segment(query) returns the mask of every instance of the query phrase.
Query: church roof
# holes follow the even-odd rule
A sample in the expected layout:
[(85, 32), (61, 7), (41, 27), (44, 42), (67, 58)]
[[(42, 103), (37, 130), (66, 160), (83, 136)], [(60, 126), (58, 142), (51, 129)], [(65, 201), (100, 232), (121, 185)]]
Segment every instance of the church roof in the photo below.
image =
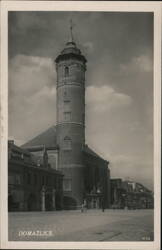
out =
[[(52, 126), (43, 132), (27, 142), (20, 147), (25, 148), (29, 148), (41, 146), (45, 146), (47, 148), (55, 148), (57, 147), (56, 136), (56, 126)], [(88, 147), (88, 145), (85, 145), (83, 152), (87, 154), (100, 159), (106, 162), (106, 160), (105, 160), (95, 152), (95, 151)]]
[(108, 161), (107, 161), (100, 156), (94, 151), (90, 148), (89, 149), (88, 145), (85, 145), (83, 152), (87, 154), (100, 159), (108, 163)]
[(51, 127), (35, 137), (27, 142), (20, 147), (25, 148), (36, 146), (44, 145), (46, 147), (55, 147), (57, 146), (56, 139), (56, 126), (53, 126)]

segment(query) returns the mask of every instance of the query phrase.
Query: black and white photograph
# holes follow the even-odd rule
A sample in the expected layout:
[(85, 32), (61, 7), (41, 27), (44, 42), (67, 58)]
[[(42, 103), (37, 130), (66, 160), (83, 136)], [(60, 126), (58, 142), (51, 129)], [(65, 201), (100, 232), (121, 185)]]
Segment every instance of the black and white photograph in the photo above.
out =
[(159, 108), (159, 98), (156, 94), (159, 82), (155, 85), (155, 73), (160, 73), (155, 67), (155, 47), (156, 43), (155, 30), (155, 11), (130, 11), (90, 9), (67, 10), (51, 8), (49, 2), (48, 10), (38, 9), (13, 9), (7, 11), (7, 43), (8, 49), (7, 64), (8, 68), (7, 81), (7, 108), (7, 167), (6, 195), (7, 201), (7, 241), (15, 245), (20, 242), (31, 243), (53, 242), (53, 249), (55, 243), (64, 242), (66, 247), (69, 242), (73, 242), (79, 248), (79, 242), (110, 243), (136, 242), (149, 244), (147, 249), (155, 249), (153, 245), (158, 236), (155, 229), (157, 225), (155, 197), (160, 183), (155, 177), (160, 173), (160, 162), (155, 151), (158, 147), (155, 138), (158, 119), (154, 108)]

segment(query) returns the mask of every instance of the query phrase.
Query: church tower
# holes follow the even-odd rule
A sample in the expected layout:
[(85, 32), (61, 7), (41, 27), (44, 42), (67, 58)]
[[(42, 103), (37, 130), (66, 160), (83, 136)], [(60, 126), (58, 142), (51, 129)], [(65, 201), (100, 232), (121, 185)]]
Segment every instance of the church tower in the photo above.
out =
[(82, 204), (83, 200), (84, 186), (84, 174), (83, 153), (82, 153), (85, 143), (85, 80), (86, 62), (86, 58), (82, 55), (80, 50), (77, 47), (74, 41), (72, 31), (72, 24), (70, 30), (70, 40), (67, 42), (65, 47), (55, 60), (56, 64), (57, 78), (57, 143), (59, 147), (58, 164), (59, 170), (63, 171), (64, 177), (63, 185), (64, 193), (64, 200), (65, 208), (74, 208)]

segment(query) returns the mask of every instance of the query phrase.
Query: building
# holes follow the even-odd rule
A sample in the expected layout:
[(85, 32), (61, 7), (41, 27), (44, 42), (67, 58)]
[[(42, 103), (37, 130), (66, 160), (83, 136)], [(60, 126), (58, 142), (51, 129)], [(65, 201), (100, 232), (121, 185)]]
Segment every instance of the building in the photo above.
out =
[(125, 206), (125, 201), (126, 191), (123, 187), (123, 183), (121, 178), (114, 178), (110, 180), (111, 184), (110, 183), (111, 187), (111, 204), (113, 208), (124, 208)]
[(9, 141), (9, 159), (8, 163), (9, 183), (9, 210), (17, 210), (21, 211), (32, 210), (52, 210), (64, 208), (69, 209), (80, 207), (85, 200), (89, 208), (109, 207), (110, 201), (110, 171), (108, 167), (108, 161), (104, 160), (85, 144), (85, 82), (86, 58), (83, 56), (73, 40), (72, 29), (71, 30), (71, 37), (65, 48), (56, 59), (57, 81), (57, 125), (53, 126), (20, 147), (17, 147), (13, 142)]
[(87, 207), (90, 208), (102, 208), (100, 207), (109, 208), (110, 206), (110, 196), (111, 198), (110, 191), (110, 171), (108, 167), (109, 162), (103, 159), (91, 149), (86, 145), (85, 146), (83, 154), (83, 161), (86, 167), (85, 166), (84, 178), (85, 196), (87, 203)]
[(80, 207), (83, 202), (86, 203), (89, 208), (98, 208), (103, 207), (108, 208), (110, 204), (110, 171), (108, 167), (109, 162), (105, 160), (97, 154), (85, 144), (85, 85), (86, 59), (76, 45), (74, 41), (71, 27), (70, 39), (66, 44), (65, 48), (61, 52), (55, 59), (57, 76), (57, 124), (23, 145), (22, 148), (29, 151), (33, 154), (39, 154), (39, 146), (42, 145), (53, 160), (56, 159), (57, 164), (53, 164), (57, 170), (61, 171), (63, 175), (63, 207), (66, 209), (72, 209)]
[(122, 179), (118, 178), (113, 178), (115, 179), (111, 179), (111, 207), (113, 208), (117, 208), (140, 209), (153, 208), (154, 206), (154, 202), (153, 193), (148, 189), (141, 184), (136, 182), (130, 181), (122, 181)]
[(131, 208), (135, 209), (134, 208), (138, 209), (140, 208), (144, 209), (153, 208), (154, 206), (154, 196), (152, 192), (150, 190), (140, 183), (131, 181), (125, 181), (124, 180), (123, 185), (125, 189), (127, 194), (125, 198), (126, 198), (125, 201), (127, 207), (131, 209)]
[(8, 146), (8, 207), (9, 211), (43, 211), (58, 210), (62, 209), (63, 203), (63, 175), (59, 170), (53, 169), (48, 160), (47, 151), (44, 147), (39, 147), (39, 156), (36, 156), (28, 151), (19, 147), (15, 145), (13, 141), (9, 141)]
[(81, 208), (81, 204), (85, 204), (89, 208), (134, 208), (153, 208), (153, 193), (146, 188), (142, 184), (130, 181), (123, 181), (120, 178), (110, 179), (110, 175), (109, 162), (100, 156), (86, 144), (85, 131), (85, 76), (87, 60), (78, 48), (74, 41), (71, 26), (70, 40), (66, 43), (65, 47), (55, 59), (57, 76), (57, 83), (56, 87), (57, 97), (57, 121), (56, 126), (51, 127), (24, 144), (19, 148), (13, 142), (9, 141), (9, 162), (8, 166), (9, 180), (9, 197), (8, 202), (9, 206), (9, 210), (17, 210), (21, 211), (71, 209)]

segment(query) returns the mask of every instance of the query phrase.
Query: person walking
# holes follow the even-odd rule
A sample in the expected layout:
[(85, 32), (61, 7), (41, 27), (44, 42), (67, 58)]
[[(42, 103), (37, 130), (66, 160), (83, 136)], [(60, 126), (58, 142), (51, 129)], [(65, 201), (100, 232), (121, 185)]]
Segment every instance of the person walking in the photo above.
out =
[(104, 212), (104, 197), (102, 197), (102, 212)]
[(86, 201), (85, 198), (81, 206), (81, 212), (85, 212), (83, 211), (86, 210)]

